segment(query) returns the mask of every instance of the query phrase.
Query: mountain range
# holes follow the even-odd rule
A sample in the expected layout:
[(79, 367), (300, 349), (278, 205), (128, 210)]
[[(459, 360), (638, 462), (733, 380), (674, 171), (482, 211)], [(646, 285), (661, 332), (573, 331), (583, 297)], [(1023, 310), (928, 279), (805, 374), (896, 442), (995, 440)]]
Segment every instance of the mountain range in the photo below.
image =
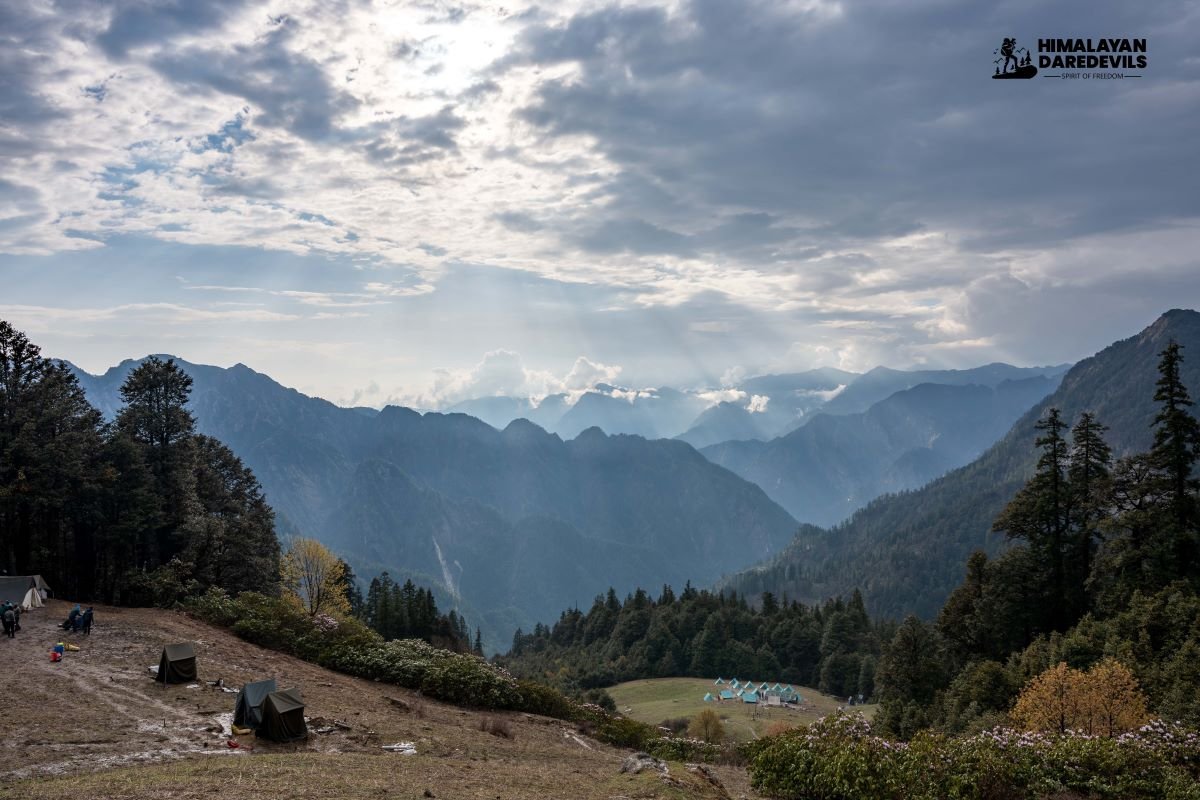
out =
[(1023, 414), (1009, 431), (980, 457), (917, 490), (880, 497), (831, 530), (806, 524), (784, 551), (756, 567), (728, 577), (721, 585), (753, 596), (765, 591), (809, 601), (861, 589), (872, 612), (896, 618), (911, 613), (931, 618), (961, 580), (967, 555), (977, 549), (995, 552), (1006, 544), (1000, 536), (990, 533), (992, 521), (1033, 472), (1037, 457), (1035, 424), (1051, 406), (1059, 408), (1070, 425), (1085, 411), (1092, 411), (1107, 428), (1106, 437), (1116, 457), (1144, 450), (1152, 443), (1152, 425), (1157, 408), (1153, 400), (1159, 355), (1172, 339), (1184, 347), (1183, 381), (1195, 395), (1200, 392), (1200, 312), (1172, 309), (1134, 337), (1119, 341), (1075, 365), (1064, 375), (1058, 388)]
[(761, 486), (767, 494), (799, 520), (818, 525), (835, 525), (879, 495), (918, 488), (954, 468), (970, 462), (1000, 438), (1023, 413), (1056, 388), (1061, 376), (1040, 376), (1003, 381), (996, 385), (921, 383), (880, 400), (863, 412), (840, 415), (820, 411), (794, 432), (769, 441), (730, 441), (706, 447), (701, 451), (708, 459)]
[(624, 433), (651, 438), (679, 438), (697, 447), (753, 434), (753, 438), (769, 439), (794, 427), (859, 376), (855, 373), (825, 367), (800, 373), (760, 376), (721, 389), (683, 390), (669, 387), (635, 388), (599, 383), (582, 392), (552, 394), (540, 399), (495, 396), (463, 400), (446, 411), (469, 414), (501, 429), (514, 419), (528, 419), (548, 431), (570, 440), (589, 427), (598, 427), (610, 434)]
[(679, 438), (699, 449), (729, 441), (770, 440), (805, 426), (817, 412), (843, 415), (863, 412), (896, 393), (924, 384), (995, 387), (1005, 382), (1038, 377), (1056, 379), (1070, 366), (1020, 367), (997, 363), (967, 370), (901, 370), (879, 367), (862, 374), (831, 368), (820, 368), (798, 373), (764, 375), (748, 378), (718, 389), (686, 390), (668, 387), (640, 388), (598, 384), (582, 392), (552, 394), (540, 399), (500, 396), (473, 398), (451, 406), (446, 411), (469, 414), (501, 430), (514, 419), (526, 419), (568, 440), (590, 427), (598, 427), (610, 434), (624, 433), (651, 438)]
[[(240, 364), (228, 369), (177, 361), (194, 379), (191, 404), (200, 431), (223, 440), (254, 470), (278, 516), (280, 534), (314, 536), (335, 549), (366, 577), (384, 570), (432, 584), (481, 627), (490, 646), (500, 647), (515, 628), (556, 617), (563, 608), (585, 604), (612, 585), (622, 592), (641, 586), (717, 583), (749, 593), (771, 590), (809, 601), (861, 587), (876, 613), (932, 612), (956, 581), (967, 551), (980, 544), (998, 546), (986, 536), (991, 518), (1020, 484), (1032, 464), (1031, 425), (1051, 401), (1069, 410), (1091, 404), (1080, 392), (1103, 395), (1115, 433), (1136, 427), (1125, 415), (1153, 404), (1135, 396), (1156, 360), (1138, 349), (1143, 366), (1130, 373), (1126, 342), (1074, 367), (1018, 368), (996, 363), (972, 370), (908, 372), (881, 368), (859, 375), (832, 369), (752, 378), (740, 383), (730, 403), (671, 388), (633, 391), (602, 384), (579, 396), (553, 395), (536, 404), (506, 397), (472, 401), (484, 420), (461, 413), (418, 412), (407, 408), (347, 409), (302, 394)], [(138, 361), (127, 361), (99, 376), (75, 371), (92, 402), (110, 418), (120, 404), (119, 387)], [(1157, 325), (1191, 335), (1195, 312), (1170, 312)], [(1078, 376), (1110, 373), (1120, 385), (1100, 388)], [(808, 523), (834, 523), (864, 505), (849, 520), (829, 530)], [(729, 431), (739, 438), (692, 448)]]
[[(190, 404), (199, 431), (222, 440), (256, 473), (277, 516), (280, 533), (316, 537), (347, 559), (360, 575), (371, 576), (386, 568), (396, 577), (435, 583), (481, 628), (493, 648), (505, 644), (515, 628), (556, 616), (564, 607), (587, 604), (611, 585), (628, 592), (637, 586), (712, 582), (725, 572), (752, 564), (778, 551), (792, 538), (798, 523), (755, 485), (708, 461), (685, 442), (608, 434), (593, 426), (568, 442), (522, 419), (499, 430), (464, 414), (421, 413), (393, 406), (377, 412), (343, 408), (296, 392), (241, 364), (227, 369), (176, 361), (194, 381)], [(74, 370), (93, 404), (110, 415), (120, 406), (119, 387), (138, 362), (127, 361), (98, 377)]]

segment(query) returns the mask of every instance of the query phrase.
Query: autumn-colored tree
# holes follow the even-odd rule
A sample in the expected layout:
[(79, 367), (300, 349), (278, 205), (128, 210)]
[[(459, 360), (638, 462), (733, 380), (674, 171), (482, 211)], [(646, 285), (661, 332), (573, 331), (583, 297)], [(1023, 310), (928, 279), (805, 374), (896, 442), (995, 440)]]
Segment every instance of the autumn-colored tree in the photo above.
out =
[(1081, 671), (1068, 667), (1065, 662), (1061, 662), (1031, 680), (1021, 693), (1011, 713), (1014, 722), (1025, 730), (1065, 732), (1076, 727), (1080, 721), (1084, 675)]
[(1069, 730), (1111, 737), (1133, 730), (1149, 721), (1146, 697), (1139, 689), (1136, 679), (1126, 667), (1113, 659), (1106, 659), (1085, 672), (1068, 667), (1066, 663), (1060, 663), (1031, 680), (1021, 693), (1010, 715), (1017, 725), (1026, 730), (1064, 733)]
[(1136, 729), (1151, 720), (1147, 708), (1147, 699), (1140, 689), (1137, 681), (1129, 669), (1116, 660), (1109, 658), (1092, 667), (1087, 674), (1087, 706), (1090, 711), (1091, 723), (1090, 733), (1111, 737)]
[(322, 613), (348, 613), (350, 609), (343, 583), (345, 564), (321, 543), (313, 539), (297, 538), (292, 540), (281, 562), (281, 577), (286, 596), (293, 598), (312, 616)]
[(708, 743), (718, 743), (724, 739), (725, 734), (724, 727), (718, 714), (713, 709), (704, 709), (692, 720), (688, 727), (688, 732), (692, 737), (700, 739)]

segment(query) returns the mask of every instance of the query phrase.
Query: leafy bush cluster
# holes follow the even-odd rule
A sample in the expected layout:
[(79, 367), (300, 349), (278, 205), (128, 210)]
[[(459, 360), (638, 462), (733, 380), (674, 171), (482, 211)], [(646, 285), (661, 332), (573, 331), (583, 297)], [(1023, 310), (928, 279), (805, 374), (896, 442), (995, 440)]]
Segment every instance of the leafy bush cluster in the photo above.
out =
[(950, 738), (940, 734), (920, 733), (909, 742), (896, 742), (874, 735), (868, 722), (858, 715), (838, 714), (808, 726), (750, 744), (747, 749), (754, 788), (773, 797), (812, 800), (848, 800), (863, 797), (890, 799), (1034, 800), (1070, 793), (1086, 798), (1200, 800), (1200, 738), (1179, 726), (1156, 722), (1115, 739), (1076, 733), (1057, 734), (1021, 733), (1000, 727), (971, 737)]
[(678, 736), (663, 736), (654, 740), (648, 745), (647, 752), (656, 757), (663, 760), (686, 762), (701, 762), (712, 763), (723, 759), (726, 751), (721, 745), (707, 742), (700, 739)]
[[(213, 624), (231, 628), (237, 636), (264, 647), (284, 652), (335, 670), (360, 677), (379, 680), (420, 691), (430, 697), (455, 704), (493, 709), (525, 709), (525, 699), (516, 680), (503, 670), (474, 655), (454, 653), (418, 640), (396, 640), (387, 642), (354, 618), (311, 617), (294, 603), (245, 591), (233, 599), (215, 588), (186, 604), (191, 613)], [(556, 706), (547, 695), (552, 689), (529, 690), (533, 713), (547, 713), (547, 709), (566, 710), (571, 704), (564, 697)]]
[(638, 721), (613, 714), (595, 705), (587, 704), (580, 706), (577, 719), (580, 731), (598, 740), (615, 746), (644, 751), (649, 750), (652, 743), (661, 738), (661, 733), (652, 726)]

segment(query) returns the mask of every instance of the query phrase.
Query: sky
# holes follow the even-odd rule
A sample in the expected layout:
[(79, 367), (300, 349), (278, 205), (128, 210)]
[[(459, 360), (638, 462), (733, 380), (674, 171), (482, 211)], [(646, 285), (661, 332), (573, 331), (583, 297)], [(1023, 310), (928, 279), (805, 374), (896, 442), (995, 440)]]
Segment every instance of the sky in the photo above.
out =
[[(97, 373), (127, 358), (166, 352), (200, 363), (248, 365), (290, 386), (343, 404), (445, 407), (473, 395), (535, 396), (607, 382), (630, 386), (720, 387), (747, 375), (818, 367), (967, 367), (998, 360), (1027, 366), (1076, 360), (1139, 330), (1170, 307), (1197, 307), (1200, 291), (1200, 8), (1195, 2), (868, 0), (695, 0), (688, 2), (403, 2), (392, 0), (173, 0), (0, 0), (0, 316), (26, 332), (45, 352)], [(1148, 63), (1137, 79), (993, 81), (995, 51), (1009, 35), (1034, 48), (1039, 37), (1138, 37), (1147, 39)]]

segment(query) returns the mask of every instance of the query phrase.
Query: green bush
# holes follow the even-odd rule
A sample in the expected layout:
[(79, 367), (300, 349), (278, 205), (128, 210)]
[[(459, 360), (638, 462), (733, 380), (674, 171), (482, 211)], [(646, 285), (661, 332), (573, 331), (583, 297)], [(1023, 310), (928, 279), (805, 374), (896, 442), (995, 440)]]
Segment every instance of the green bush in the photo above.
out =
[(226, 591), (218, 587), (210, 587), (205, 593), (194, 598), (186, 605), (187, 609), (195, 616), (217, 626), (226, 627), (232, 627), (239, 618), (241, 606), (234, 600), (230, 598)]
[(596, 723), (592, 736), (598, 740), (615, 746), (628, 748), (636, 750), (647, 750), (653, 741), (660, 738), (659, 733), (654, 727), (628, 718), (612, 715), (606, 715)]
[(518, 710), (554, 718), (570, 720), (578, 717), (579, 711), (577, 704), (573, 702), (556, 689), (533, 681), (525, 680), (517, 680), (517, 686), (521, 699)]
[(604, 688), (593, 688), (585, 691), (582, 696), (583, 702), (593, 704), (611, 713), (616, 713), (617, 709), (615, 701), (609, 693)]
[(1153, 723), (1134, 733), (1113, 739), (1072, 734), (1055, 736), (996, 729), (966, 738), (920, 733), (910, 743), (894, 742), (872, 735), (867, 721), (839, 714), (802, 728), (764, 739), (748, 747), (752, 783), (757, 790), (772, 797), (811, 800), (848, 800), (865, 796), (885, 800), (1028, 800), (1064, 796), (1106, 800), (1148, 800), (1167, 797), (1191, 800), (1200, 797), (1196, 780), (1200, 771), (1200, 737), (1175, 726)]
[(649, 742), (645, 748), (648, 753), (660, 759), (665, 760), (685, 762), (701, 762), (712, 763), (722, 759), (725, 751), (721, 745), (705, 742), (701, 740), (684, 737), (668, 736), (663, 736)]
[(521, 697), (515, 680), (478, 657), (457, 655), (453, 658), (442, 659), (427, 669), (420, 688), (423, 693), (434, 698), (459, 705), (495, 709), (511, 709), (520, 705)]
[(431, 697), (453, 703), (491, 709), (519, 708), (523, 698), (515, 680), (504, 671), (473, 655), (459, 654), (435, 647), (419, 640), (399, 640), (386, 642), (356, 619), (309, 615), (302, 609), (282, 599), (245, 591), (232, 600), (217, 589), (190, 600), (186, 606), (191, 613), (211, 623), (231, 628), (236, 635), (258, 645), (290, 654), (335, 670), (367, 679), (376, 679), (422, 692)]

